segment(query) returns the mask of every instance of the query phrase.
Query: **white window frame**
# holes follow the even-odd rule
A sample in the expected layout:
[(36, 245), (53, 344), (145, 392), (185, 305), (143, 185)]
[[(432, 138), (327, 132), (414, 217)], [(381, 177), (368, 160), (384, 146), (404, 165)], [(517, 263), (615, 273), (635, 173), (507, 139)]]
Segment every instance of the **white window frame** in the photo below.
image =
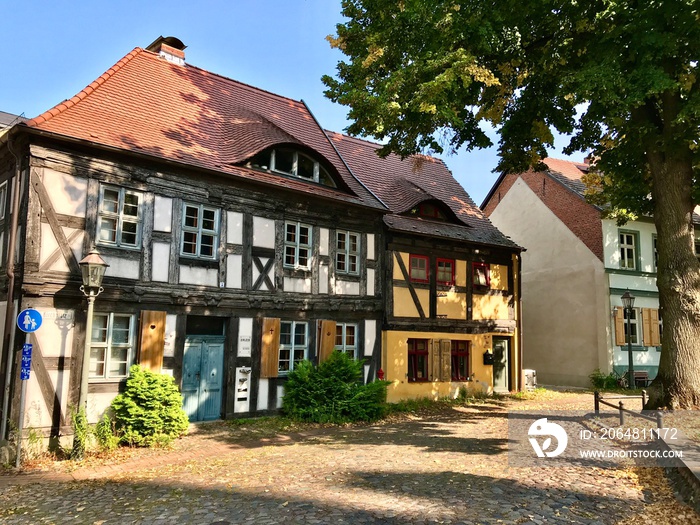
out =
[[(89, 381), (107, 381), (120, 380), (128, 377), (129, 369), (133, 362), (134, 358), (135, 340), (135, 316), (131, 314), (109, 313), (94, 313), (93, 322), (93, 331), (90, 335), (91, 340), (90, 347), (90, 370)], [(129, 324), (128, 341), (125, 343), (113, 343), (114, 318), (129, 318)], [(126, 374), (115, 374), (111, 373), (112, 355), (112, 349), (123, 349), (127, 348)], [(99, 317), (107, 317), (107, 327), (105, 337), (105, 341), (94, 341), (95, 330), (96, 326), (94, 322)], [(104, 361), (95, 361), (92, 354), (93, 349), (104, 349)], [(99, 363), (104, 362), (104, 368), (103, 373), (99, 375), (95, 373), (93, 366), (95, 362)]]
[[(360, 275), (360, 258), (361, 234), (352, 231), (336, 230), (336, 272), (351, 275)], [(353, 235), (356, 239), (356, 250), (351, 250), (351, 238)], [(345, 248), (341, 248), (341, 237), (343, 237)], [(346, 267), (341, 269), (342, 263)], [(354, 271), (352, 268), (354, 262)]]
[[(280, 341), (278, 357), (278, 375), (286, 375), (295, 369), (295, 364), (308, 358), (309, 344), (309, 329), (308, 322), (300, 321), (280, 321), (280, 334), (284, 333), (284, 328), (287, 324), (290, 328), (290, 343), (282, 343), (282, 335)], [(295, 340), (296, 330), (298, 326), (304, 326), (304, 340), (303, 344), (297, 344)], [(282, 352), (289, 352), (289, 359), (282, 359)], [(304, 352), (301, 358), (295, 358), (295, 353), (300, 351)], [(288, 368), (283, 370), (282, 366), (283, 361), (288, 363)]]
[[(336, 323), (336, 339), (334, 347), (337, 350), (347, 354), (354, 359), (359, 359), (358, 349), (359, 351), (358, 338), (358, 323)], [(351, 326), (354, 330), (353, 332), (354, 344), (348, 344), (347, 335), (347, 328)], [(338, 336), (340, 335), (341, 339), (340, 344), (338, 341)], [(340, 334), (338, 332), (340, 329)]]
[[(312, 226), (304, 223), (287, 221), (284, 225), (284, 241), (283, 264), (285, 268), (305, 269), (307, 270), (311, 268), (311, 262), (313, 251), (313, 230)], [(302, 244), (300, 232), (301, 228), (306, 228), (308, 231), (308, 242)], [(300, 251), (307, 250), (307, 264), (303, 265), (299, 263), (300, 257)], [(294, 240), (288, 240), (288, 229), (290, 226), (294, 227)], [(287, 263), (288, 252), (291, 251), (294, 263)]]
[[(620, 259), (619, 263), (621, 269), (633, 271), (638, 270), (637, 266), (638, 264), (637, 257), (638, 253), (637, 236), (635, 232), (624, 231), (620, 230), (618, 233)], [(629, 254), (630, 250), (632, 253), (632, 266), (628, 266), (628, 262), (630, 259)], [(631, 238), (631, 244), (628, 242)]]
[[(641, 346), (642, 342), (640, 341), (642, 333), (641, 313), (640, 308), (632, 308), (632, 316), (630, 319), (630, 331), (634, 334), (630, 343), (634, 346)], [(628, 332), (627, 309), (622, 307), (623, 314), (624, 334), (625, 338), (624, 341), (627, 346), (629, 336)]]
[(658, 271), (658, 256), (657, 241), (658, 237), (657, 234), (652, 234), (652, 247), (653, 263), (654, 271)]
[(6, 181), (0, 184), (0, 220), (5, 219), (6, 213), (7, 198), (8, 192), (8, 182)]
[[(181, 223), (182, 227), (182, 233), (180, 245), (180, 255), (184, 257), (213, 260), (218, 257), (219, 231), (220, 229), (220, 209), (196, 203), (183, 202)], [(185, 233), (190, 233), (196, 235), (195, 248), (196, 253), (185, 252)], [(213, 237), (212, 244), (212, 255), (202, 255), (202, 238), (204, 235)], [(205, 211), (214, 212), (214, 229), (203, 228), (203, 215)], [(188, 207), (197, 210), (197, 226), (192, 226), (186, 225)]]
[[(98, 244), (102, 245), (118, 247), (119, 248), (140, 249), (142, 242), (142, 235), (143, 193), (116, 186), (101, 184), (100, 189), (98, 211), (97, 232), (96, 236)], [(116, 221), (115, 241), (106, 240), (101, 238), (101, 232), (103, 220), (109, 220)], [(117, 213), (104, 210), (105, 194), (107, 190), (118, 192)], [(138, 209), (136, 217), (124, 215), (125, 197), (128, 195), (135, 196), (138, 200)], [(135, 243), (124, 242), (122, 238), (124, 227), (124, 223), (136, 224), (136, 239)]]

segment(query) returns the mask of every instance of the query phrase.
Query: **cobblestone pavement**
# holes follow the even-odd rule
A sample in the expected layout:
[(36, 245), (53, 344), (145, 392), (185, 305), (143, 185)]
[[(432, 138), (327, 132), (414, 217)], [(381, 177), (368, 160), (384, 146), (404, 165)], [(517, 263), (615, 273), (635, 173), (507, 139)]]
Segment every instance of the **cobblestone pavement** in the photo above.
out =
[[(504, 408), (487, 405), (476, 407), (464, 407), (402, 421), (372, 426), (325, 429), (244, 445), (230, 442), (217, 432), (192, 440), (192, 450), (171, 452), (111, 467), (40, 476), (0, 476), (0, 522), (7, 524), (43, 523), (108, 524), (222, 524), (335, 523), (358, 524), (440, 523), (465, 524), (582, 524), (647, 523), (645, 512), (653, 497), (631, 470), (582, 468), (509, 468), (507, 461), (507, 420)], [(693, 511), (673, 501), (676, 523), (700, 523)]]

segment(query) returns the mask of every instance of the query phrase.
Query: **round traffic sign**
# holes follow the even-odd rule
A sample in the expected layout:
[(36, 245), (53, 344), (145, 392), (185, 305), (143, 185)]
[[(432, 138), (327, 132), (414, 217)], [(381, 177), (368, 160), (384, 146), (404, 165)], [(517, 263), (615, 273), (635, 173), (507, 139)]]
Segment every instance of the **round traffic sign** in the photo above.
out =
[(17, 325), (22, 332), (29, 333), (35, 332), (41, 326), (43, 319), (41, 313), (33, 309), (26, 309), (21, 311), (17, 319)]

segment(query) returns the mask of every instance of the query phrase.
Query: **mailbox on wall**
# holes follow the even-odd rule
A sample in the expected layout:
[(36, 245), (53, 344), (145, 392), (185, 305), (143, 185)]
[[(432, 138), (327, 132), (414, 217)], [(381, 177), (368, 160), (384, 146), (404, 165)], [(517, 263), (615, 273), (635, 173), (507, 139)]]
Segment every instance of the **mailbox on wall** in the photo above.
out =
[(491, 352), (487, 350), (483, 355), (483, 364), (486, 365), (493, 365), (494, 363), (494, 354)]

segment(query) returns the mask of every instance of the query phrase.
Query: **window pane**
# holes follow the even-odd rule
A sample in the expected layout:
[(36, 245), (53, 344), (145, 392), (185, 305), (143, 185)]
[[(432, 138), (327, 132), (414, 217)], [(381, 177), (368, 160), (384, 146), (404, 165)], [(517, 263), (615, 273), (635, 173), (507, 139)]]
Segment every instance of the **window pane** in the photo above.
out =
[(357, 253), (358, 251), (358, 246), (359, 242), (358, 240), (358, 236), (354, 234), (350, 234), (349, 236), (350, 240), (350, 244), (349, 249), (350, 253)]
[(355, 326), (353, 325), (346, 325), (345, 344), (347, 346), (355, 346)]
[(297, 345), (306, 346), (306, 323), (300, 323), (295, 325), (294, 345), (297, 346)]
[(200, 255), (203, 256), (212, 257), (214, 254), (214, 237), (210, 235), (202, 235), (200, 249)]
[(112, 344), (129, 344), (130, 317), (120, 317), (114, 316), (113, 320), (112, 333)]
[(113, 348), (111, 352), (110, 361), (110, 377), (123, 376), (127, 376), (127, 370), (128, 348)]
[(182, 252), (188, 254), (196, 254), (197, 234), (192, 232), (183, 232), (183, 247)]
[(344, 253), (338, 253), (337, 256), (337, 270), (342, 271), (346, 271), (346, 260), (345, 262), (346, 257)]
[(291, 322), (282, 322), (280, 329), (280, 345), (291, 345)]
[(299, 226), (299, 244), (302, 245), (309, 245), (310, 232), (308, 227), (303, 226)]
[(308, 249), (299, 249), (299, 258), (298, 265), (304, 267), (308, 267)]
[(280, 348), (279, 355), (279, 363), (278, 370), (281, 372), (290, 370), (290, 350), (286, 349)]
[(285, 264), (291, 266), (295, 265), (296, 250), (295, 247), (290, 246), (286, 246), (285, 249)]
[(92, 333), (91, 342), (99, 342), (103, 343), (107, 341), (107, 334), (108, 316), (101, 314), (95, 314), (93, 317)]
[(117, 214), (119, 211), (119, 191), (113, 189), (105, 188), (103, 193), (103, 197), (102, 208), (104, 212)]
[(349, 271), (352, 273), (357, 273), (358, 269), (357, 268), (357, 256), (352, 254), (349, 258), (350, 264)]
[(116, 242), (117, 219), (102, 217), (100, 219), (100, 231), (99, 236), (101, 241), (110, 242)]
[(126, 193), (124, 199), (123, 214), (127, 216), (138, 217), (138, 211), (139, 197), (134, 194)]
[(296, 225), (292, 224), (287, 224), (286, 227), (286, 233), (285, 238), (286, 242), (290, 242), (295, 243), (296, 241)]
[(215, 231), (216, 226), (215, 225), (216, 212), (213, 210), (204, 209), (202, 216), (202, 229), (204, 230)]
[(131, 222), (124, 222), (122, 225), (121, 243), (127, 245), (137, 245), (137, 234), (138, 224)]
[(314, 179), (314, 168), (315, 162), (309, 158), (303, 155), (299, 154), (298, 157), (297, 172), (297, 176), (309, 179)]
[(338, 232), (337, 235), (337, 249), (340, 251), (345, 251), (346, 247), (346, 234), (342, 232)]
[(343, 347), (343, 325), (341, 324), (337, 324), (336, 326), (336, 330), (335, 345), (339, 347)]
[(325, 169), (319, 165), (319, 182), (322, 184), (332, 187), (336, 187), (336, 184)]
[(199, 210), (197, 207), (187, 206), (185, 208), (185, 226), (195, 228), (199, 227), (198, 215), (199, 217)]
[(97, 348), (91, 348), (90, 353), (90, 365), (89, 376), (94, 377), (104, 377), (105, 348)]
[(291, 174), (293, 174), (294, 152), (291, 150), (279, 149), (275, 151), (275, 170)]

